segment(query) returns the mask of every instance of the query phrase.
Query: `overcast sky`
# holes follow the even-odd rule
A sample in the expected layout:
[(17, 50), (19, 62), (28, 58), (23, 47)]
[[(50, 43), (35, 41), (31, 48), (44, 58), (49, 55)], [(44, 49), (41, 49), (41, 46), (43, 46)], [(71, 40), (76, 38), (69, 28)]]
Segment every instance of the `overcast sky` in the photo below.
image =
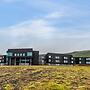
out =
[(41, 52), (39, 53), (55, 52), (59, 52), (61, 53), (74, 51), (79, 50), (90, 50), (90, 0), (0, 0), (0, 53), (5, 53), (5, 51), (9, 48), (16, 48), (31, 47), (35, 49), (33, 50), (38, 50)]

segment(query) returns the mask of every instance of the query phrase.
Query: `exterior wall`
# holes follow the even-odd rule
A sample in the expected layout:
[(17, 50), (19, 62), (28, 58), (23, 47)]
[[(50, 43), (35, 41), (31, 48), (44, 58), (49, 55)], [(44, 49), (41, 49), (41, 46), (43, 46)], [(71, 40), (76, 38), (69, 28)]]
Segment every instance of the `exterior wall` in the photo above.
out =
[(84, 65), (82, 64), (90, 65), (90, 57), (74, 57), (75, 63), (76, 64), (77, 64)]
[(69, 65), (74, 63), (71, 62), (73, 61), (72, 56), (73, 55), (62, 54), (52, 53), (48, 53), (47, 55), (46, 53), (45, 59), (47, 64), (52, 65), (57, 65), (64, 64), (68, 65), (69, 63)]
[(39, 65), (39, 51), (35, 51), (34, 50), (33, 55), (32, 65)]
[(90, 57), (86, 57), (86, 64), (89, 65), (90, 65)]
[(39, 64), (42, 65), (46, 64), (45, 59), (45, 54), (41, 54), (40, 56), (39, 54)]
[(0, 63), (1, 67), (2, 65), (6, 65), (6, 55), (0, 55)]
[(8, 65), (36, 65), (37, 64), (38, 66), (38, 61), (39, 51), (33, 51), (33, 49), (8, 49), (7, 53), (8, 55), (7, 54), (8, 61)]

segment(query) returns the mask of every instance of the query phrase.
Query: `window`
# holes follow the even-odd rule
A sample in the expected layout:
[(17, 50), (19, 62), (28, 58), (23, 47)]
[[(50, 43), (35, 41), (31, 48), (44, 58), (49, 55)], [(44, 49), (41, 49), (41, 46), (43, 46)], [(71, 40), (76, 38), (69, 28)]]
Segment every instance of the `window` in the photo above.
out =
[(27, 56), (32, 56), (32, 52), (27, 52)]
[(21, 54), (24, 56), (25, 56), (25, 53)]
[(51, 59), (49, 59), (49, 62), (51, 62)]
[(81, 64), (81, 61), (79, 61), (79, 64)]
[(15, 56), (17, 56), (16, 52), (14, 55)]
[(64, 60), (64, 63), (68, 63), (68, 61), (66, 60)]
[(73, 61), (70, 62), (73, 63)]
[(43, 56), (40, 58), (44, 59), (46, 57)]
[(82, 60), (82, 58), (79, 58), (79, 60)]
[(9, 52), (8, 51), (8, 56), (13, 56), (13, 53)]
[(86, 60), (90, 60), (90, 58), (86, 58)]
[(44, 60), (42, 60), (43, 65), (44, 64)]
[(51, 58), (51, 56), (48, 57)]
[(71, 59), (74, 60), (73, 56)]
[(87, 63), (86, 61), (86, 64), (90, 64), (89, 60)]
[(1, 60), (3, 58), (1, 57), (0, 57)]
[(19, 56), (19, 53), (16, 55)]
[(55, 62), (59, 63), (61, 61), (59, 60), (55, 60)]
[(68, 57), (64, 57), (64, 59), (68, 59)]
[(20, 53), (20, 57), (21, 56), (24, 54)]
[(25, 59), (21, 59), (21, 63), (25, 63), (27, 61)]
[(59, 56), (55, 56), (56, 60), (57, 59), (61, 58)]

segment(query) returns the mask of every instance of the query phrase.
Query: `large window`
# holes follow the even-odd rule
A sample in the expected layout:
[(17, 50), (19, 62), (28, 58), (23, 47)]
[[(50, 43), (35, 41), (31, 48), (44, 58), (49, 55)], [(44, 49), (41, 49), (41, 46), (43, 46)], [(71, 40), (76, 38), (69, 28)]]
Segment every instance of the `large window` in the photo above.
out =
[(32, 52), (27, 52), (27, 56), (32, 56)]
[(66, 60), (64, 60), (64, 63), (68, 63), (68, 61)]
[(72, 60), (71, 63), (74, 63)]
[(17, 56), (20, 56), (18, 52)]
[(21, 56), (24, 54), (20, 53), (20, 57)]
[(90, 64), (90, 61), (86, 61), (86, 64)]
[(80, 64), (83, 62), (79, 61), (79, 65)]
[(68, 57), (64, 57), (64, 59), (68, 59)]
[(21, 54), (24, 56), (25, 56), (25, 53)]
[(87, 61), (90, 60), (90, 58), (86, 58)]
[(50, 54), (48, 57), (51, 58)]
[(51, 62), (51, 59), (49, 59), (49, 62)]
[(55, 56), (56, 60), (57, 59), (61, 58), (59, 56)]
[(9, 52), (8, 51), (8, 56), (13, 56), (13, 53)]
[(82, 58), (79, 58), (79, 60), (82, 60)]
[(55, 60), (56, 63), (59, 63), (61, 61), (59, 60)]
[(17, 56), (16, 52), (14, 55), (15, 56)]

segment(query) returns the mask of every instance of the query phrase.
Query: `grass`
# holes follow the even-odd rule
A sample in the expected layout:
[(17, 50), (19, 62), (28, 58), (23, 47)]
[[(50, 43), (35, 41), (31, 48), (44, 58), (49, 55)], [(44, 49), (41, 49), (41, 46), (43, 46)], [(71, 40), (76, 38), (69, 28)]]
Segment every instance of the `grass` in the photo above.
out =
[(90, 90), (90, 66), (1, 66), (0, 69), (0, 90)]
[(86, 50), (82, 51), (76, 51), (68, 54), (74, 55), (72, 56), (76, 57), (90, 57), (90, 50)]

